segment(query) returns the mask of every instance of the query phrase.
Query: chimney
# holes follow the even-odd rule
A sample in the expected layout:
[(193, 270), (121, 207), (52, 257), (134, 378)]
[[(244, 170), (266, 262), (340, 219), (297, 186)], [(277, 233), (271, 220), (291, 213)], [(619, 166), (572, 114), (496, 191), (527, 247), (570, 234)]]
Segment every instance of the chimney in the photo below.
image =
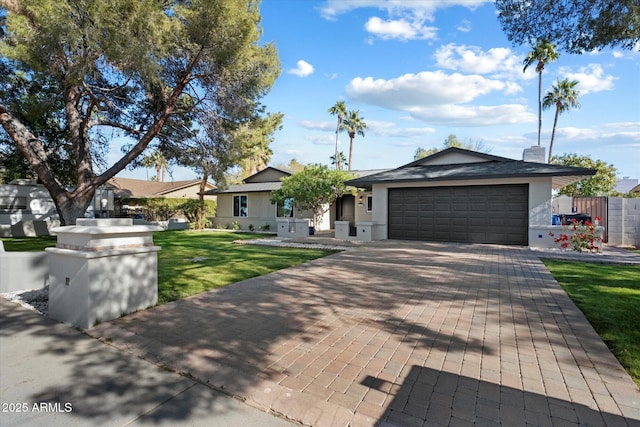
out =
[(530, 162), (542, 163), (546, 163), (545, 156), (545, 147), (535, 145), (530, 148), (524, 149), (523, 154), (523, 161)]

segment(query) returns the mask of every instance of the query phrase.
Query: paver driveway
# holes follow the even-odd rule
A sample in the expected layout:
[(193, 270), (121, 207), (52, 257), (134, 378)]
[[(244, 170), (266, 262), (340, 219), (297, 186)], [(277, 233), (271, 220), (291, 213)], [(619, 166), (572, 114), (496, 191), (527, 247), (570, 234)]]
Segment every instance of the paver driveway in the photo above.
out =
[(182, 372), (246, 400), (250, 404), (309, 425), (497, 425), (640, 425), (640, 392), (580, 312), (530, 249), (504, 246), (394, 242), (389, 241), (364, 246), (145, 311), (94, 327), (89, 333), (144, 358)]

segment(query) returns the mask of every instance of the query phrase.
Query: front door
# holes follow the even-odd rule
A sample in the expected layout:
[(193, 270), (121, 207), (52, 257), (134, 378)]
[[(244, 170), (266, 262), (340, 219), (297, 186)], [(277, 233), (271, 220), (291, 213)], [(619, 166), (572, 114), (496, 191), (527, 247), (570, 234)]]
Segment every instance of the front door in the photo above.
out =
[(355, 197), (352, 195), (342, 195), (336, 202), (336, 220), (341, 221), (348, 221), (353, 224), (355, 221)]

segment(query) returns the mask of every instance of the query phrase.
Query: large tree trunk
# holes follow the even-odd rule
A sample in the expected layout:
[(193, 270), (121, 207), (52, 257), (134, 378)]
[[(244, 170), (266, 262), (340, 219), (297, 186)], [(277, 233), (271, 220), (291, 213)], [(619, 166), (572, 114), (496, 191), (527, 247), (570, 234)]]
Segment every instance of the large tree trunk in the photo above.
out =
[(201, 230), (205, 228), (206, 220), (206, 206), (204, 200), (204, 193), (206, 190), (206, 186), (208, 179), (208, 173), (205, 172), (199, 185), (199, 197), (201, 208), (198, 213), (197, 224), (197, 230)]
[(77, 218), (82, 217), (96, 190), (108, 180), (122, 170), (145, 150), (148, 145), (160, 132), (174, 110), (177, 102), (184, 89), (192, 78), (191, 71), (199, 59), (199, 52), (190, 61), (183, 76), (178, 80), (163, 108), (155, 120), (133, 147), (101, 175), (96, 176), (93, 170), (90, 142), (88, 134), (93, 111), (91, 107), (85, 112), (81, 111), (81, 94), (78, 86), (67, 85), (64, 92), (65, 112), (75, 156), (77, 176), (76, 187), (72, 192), (67, 191), (57, 179), (48, 162), (48, 158), (42, 142), (17, 119), (11, 114), (6, 106), (0, 103), (0, 124), (15, 143), (21, 153), (33, 168), (41, 181), (53, 199), (63, 225), (74, 225)]

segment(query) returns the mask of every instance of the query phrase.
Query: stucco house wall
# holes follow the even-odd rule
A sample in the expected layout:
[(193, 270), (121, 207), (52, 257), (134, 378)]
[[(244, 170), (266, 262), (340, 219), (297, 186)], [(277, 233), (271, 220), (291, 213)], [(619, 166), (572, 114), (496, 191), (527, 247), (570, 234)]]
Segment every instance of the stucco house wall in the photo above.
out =
[[(260, 230), (261, 226), (268, 225), (268, 231), (275, 231), (277, 222), (276, 211), (276, 205), (270, 202), (271, 191), (266, 192), (228, 193), (217, 194), (217, 208), (216, 215), (212, 221), (215, 228), (230, 228), (233, 223), (237, 220), (240, 229), (248, 230), (250, 225), (254, 226), (256, 230)], [(233, 216), (233, 197), (237, 195), (247, 195), (247, 217)], [(308, 211), (300, 211), (294, 207), (294, 218), (303, 219), (312, 218), (312, 213)], [(316, 227), (319, 230), (328, 229), (329, 223), (329, 212), (327, 212), (320, 225)]]

